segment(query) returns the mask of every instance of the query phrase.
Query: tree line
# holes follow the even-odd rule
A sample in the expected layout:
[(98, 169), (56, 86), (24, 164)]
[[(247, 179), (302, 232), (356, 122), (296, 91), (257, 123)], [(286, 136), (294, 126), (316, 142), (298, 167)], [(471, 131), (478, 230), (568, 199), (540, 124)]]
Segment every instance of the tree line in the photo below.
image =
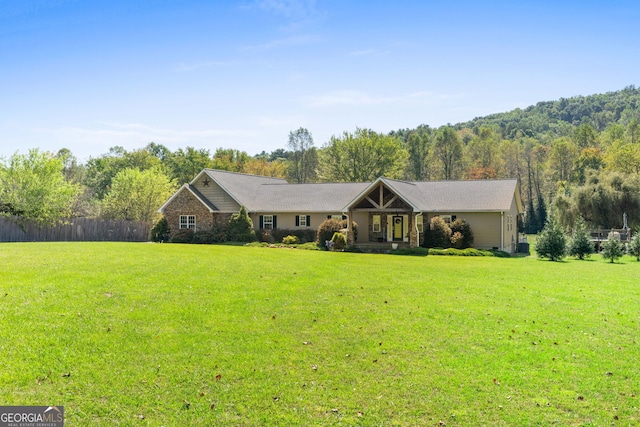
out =
[(214, 151), (204, 148), (185, 147), (172, 151), (160, 144), (150, 143), (141, 149), (129, 150), (117, 146), (81, 164), (67, 148), (54, 153), (46, 153), (36, 149), (0, 161), (0, 213), (16, 215), (44, 222), (52, 222), (64, 217), (78, 216), (145, 221), (157, 221), (157, 208), (182, 184), (190, 181), (204, 168), (210, 168), (283, 178), (296, 183), (321, 182), (360, 182), (373, 180), (380, 176), (410, 180), (445, 180), (519, 178), (526, 212), (521, 228), (532, 234), (543, 229), (549, 208), (557, 212), (564, 227), (569, 230), (579, 219), (584, 219), (590, 227), (622, 228), (622, 215), (626, 213), (631, 227), (640, 226), (640, 91), (631, 86), (622, 91), (537, 104), (529, 108), (475, 119), (466, 123), (433, 128), (427, 125), (381, 133), (361, 128), (335, 135), (318, 147), (308, 129), (300, 128), (290, 132), (283, 148), (253, 155), (237, 149), (219, 148)]

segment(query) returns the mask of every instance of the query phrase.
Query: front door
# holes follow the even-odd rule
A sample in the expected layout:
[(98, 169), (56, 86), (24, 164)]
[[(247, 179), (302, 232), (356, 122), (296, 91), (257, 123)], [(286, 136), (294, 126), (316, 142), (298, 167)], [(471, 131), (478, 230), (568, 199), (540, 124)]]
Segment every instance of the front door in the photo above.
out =
[(403, 239), (403, 217), (401, 216), (393, 216), (392, 218), (393, 240), (396, 241), (402, 241)]

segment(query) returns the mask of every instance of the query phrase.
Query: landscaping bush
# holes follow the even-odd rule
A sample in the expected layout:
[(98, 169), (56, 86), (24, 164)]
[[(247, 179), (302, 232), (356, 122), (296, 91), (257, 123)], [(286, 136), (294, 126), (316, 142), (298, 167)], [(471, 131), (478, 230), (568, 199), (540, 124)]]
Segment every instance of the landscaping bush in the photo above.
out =
[(424, 246), (428, 248), (448, 248), (451, 244), (451, 228), (445, 223), (443, 219), (437, 216), (430, 219), (428, 230), (425, 230), (425, 239)]
[(192, 243), (194, 235), (194, 233), (193, 229), (179, 229), (171, 238), (171, 242), (174, 243)]
[(429, 253), (429, 249), (421, 247), (416, 247), (414, 248), (400, 248), (396, 250), (389, 252), (393, 255), (399, 255), (420, 256), (427, 256)]
[(215, 243), (214, 235), (213, 230), (201, 230), (193, 233), (192, 237), (191, 242), (187, 242), (185, 243), (204, 244), (208, 244)]
[(272, 234), (271, 231), (273, 230), (263, 230), (261, 233), (260, 240), (261, 242), (265, 242), (266, 243), (271, 244), (275, 243), (275, 239)]
[(155, 242), (159, 242), (168, 241), (170, 237), (170, 228), (167, 219), (163, 217), (163, 218), (158, 221), (151, 230), (151, 240)]
[(228, 235), (229, 240), (239, 242), (250, 242), (255, 240), (255, 233), (252, 221), (247, 212), (246, 208), (242, 206), (238, 214), (233, 214), (229, 222)]
[(487, 250), (471, 248), (461, 249), (450, 248), (446, 249), (431, 248), (427, 251), (429, 255), (461, 256), (503, 257), (511, 257), (507, 252), (496, 250)]
[(474, 240), (474, 235), (469, 224), (465, 221), (461, 219), (457, 219), (450, 224), (451, 234), (451, 243), (454, 248), (461, 249), (469, 248), (473, 246)]
[(299, 242), (299, 240), (297, 236), (289, 235), (287, 236), (286, 236), (282, 239), (282, 243), (285, 244), (289, 245), (294, 244), (298, 244)]
[(347, 244), (347, 240), (345, 235), (342, 232), (338, 231), (333, 234), (333, 235), (331, 239), (332, 245), (332, 249), (335, 250), (344, 250)]
[(316, 230), (312, 229), (276, 229), (274, 230), (270, 230), (271, 234), (273, 237), (274, 241), (279, 242), (283, 241), (284, 238), (288, 236), (297, 236), (299, 243), (316, 242)]
[[(328, 219), (321, 223), (317, 231), (317, 242), (322, 245), (327, 241), (331, 240), (334, 234), (335, 233), (347, 228), (347, 220)], [(352, 221), (352, 229), (354, 233), (354, 241), (357, 241), (358, 231), (358, 226), (356, 222)]]

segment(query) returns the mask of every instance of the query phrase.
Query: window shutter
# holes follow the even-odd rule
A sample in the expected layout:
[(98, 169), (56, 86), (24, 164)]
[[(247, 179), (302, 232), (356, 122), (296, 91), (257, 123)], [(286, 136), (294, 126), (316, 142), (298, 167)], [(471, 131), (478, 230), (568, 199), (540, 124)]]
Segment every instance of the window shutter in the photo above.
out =
[(347, 219), (347, 215), (342, 215), (342, 220), (346, 220)]
[(271, 216), (273, 217), (273, 229), (277, 229), (277, 216), (275, 215)]
[(259, 218), (259, 228), (262, 229), (263, 229), (263, 215), (260, 215)]
[(297, 228), (300, 224), (300, 216), (298, 215), (296, 215), (295, 220), (295, 225)]
[(451, 218), (451, 220), (452, 222), (456, 220), (457, 219), (456, 215), (452, 215)]
[(306, 218), (306, 226), (309, 227), (311, 226), (310, 219), (310, 215), (307, 215)]

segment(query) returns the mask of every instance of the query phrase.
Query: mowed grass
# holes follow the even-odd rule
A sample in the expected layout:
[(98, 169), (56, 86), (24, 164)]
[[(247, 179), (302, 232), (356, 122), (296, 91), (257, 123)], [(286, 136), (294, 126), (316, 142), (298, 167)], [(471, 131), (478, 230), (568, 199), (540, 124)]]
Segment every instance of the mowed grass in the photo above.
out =
[(14, 243), (0, 245), (0, 401), (4, 405), (64, 405), (68, 426), (255, 426), (326, 425), (409, 426), (533, 425), (590, 426), (640, 424), (640, 347), (640, 264), (628, 256), (612, 265), (595, 256), (592, 261), (554, 263), (534, 258), (409, 257), (224, 246), (116, 243)]

